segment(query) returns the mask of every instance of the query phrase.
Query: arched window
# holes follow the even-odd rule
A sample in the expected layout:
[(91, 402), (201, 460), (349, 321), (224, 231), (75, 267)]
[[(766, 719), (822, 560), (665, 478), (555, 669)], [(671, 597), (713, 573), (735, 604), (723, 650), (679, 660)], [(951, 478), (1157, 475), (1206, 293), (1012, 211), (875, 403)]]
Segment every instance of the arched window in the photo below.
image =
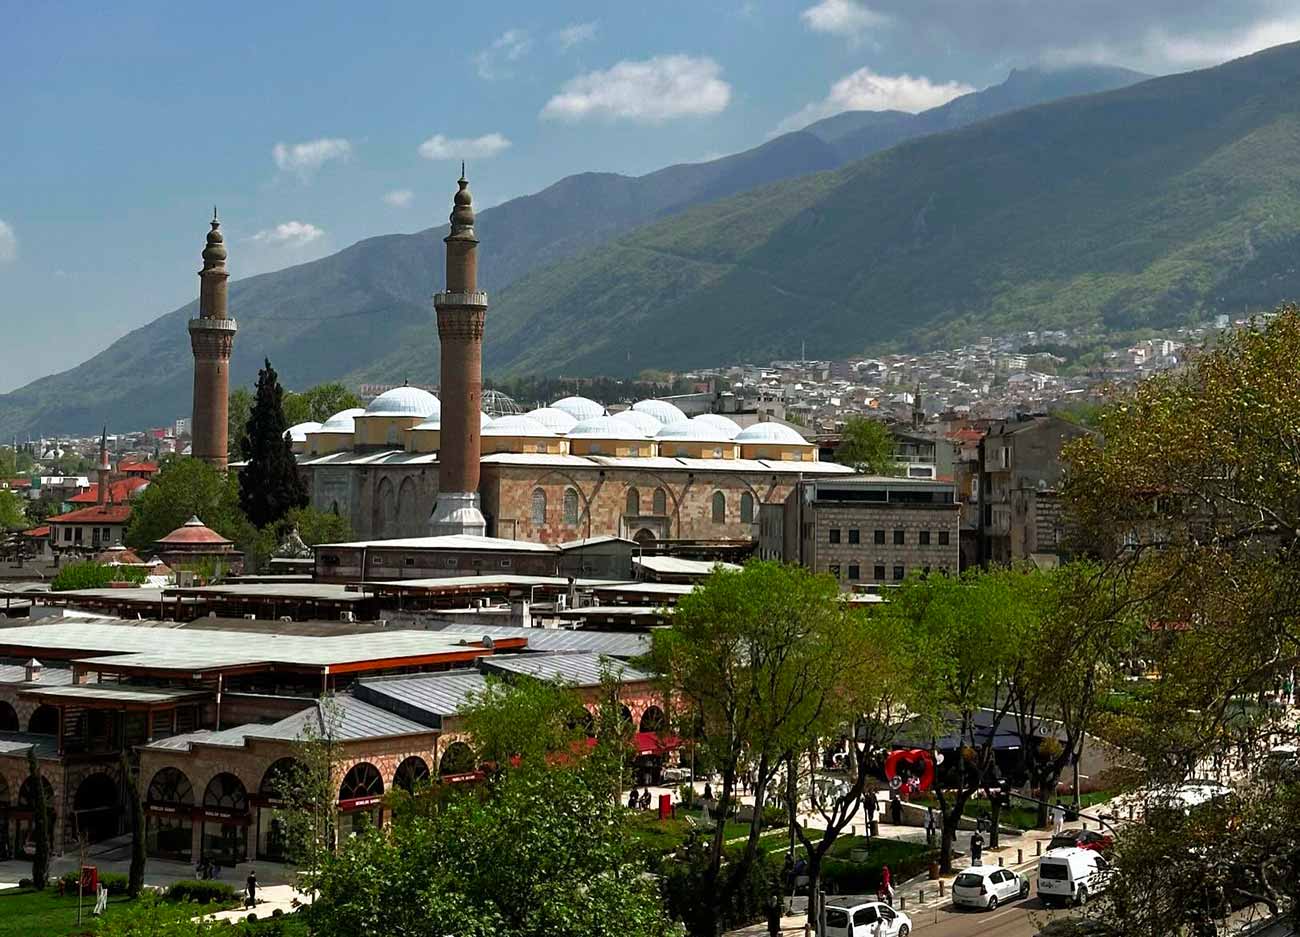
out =
[(642, 716), (639, 728), (640, 732), (650, 732), (659, 733), (667, 730), (667, 721), (663, 710), (657, 706), (651, 705), (645, 710)]
[(259, 793), (266, 802), (273, 804), (284, 803), (284, 793), (294, 785), (302, 783), (306, 776), (306, 767), (299, 761), (291, 757), (285, 757), (279, 759), (270, 766), (264, 774), (259, 786)]
[(377, 489), (374, 515), (375, 519), (375, 526), (374, 535), (381, 538), (396, 537), (395, 521), (396, 511), (396, 500), (394, 486), (390, 478), (383, 478), (380, 482)]
[(425, 787), (429, 785), (430, 773), (429, 768), (425, 761), (418, 756), (410, 756), (399, 765), (394, 776), (394, 786), (402, 789), (409, 793), (414, 792), (417, 787)]
[(340, 789), (339, 797), (340, 801), (345, 801), (382, 796), (384, 787), (380, 773), (371, 763), (363, 762), (353, 766), (345, 776)]
[(442, 755), (439, 762), (439, 772), (440, 776), (463, 774), (475, 771), (477, 767), (476, 759), (473, 751), (467, 743), (461, 741), (451, 742)]
[(572, 488), (566, 488), (563, 497), (563, 519), (565, 524), (574, 525), (578, 524), (579, 514), (579, 507), (578, 494), (576, 490)]
[(148, 788), (146, 802), (167, 805), (193, 805), (194, 799), (193, 788), (187, 776), (177, 768), (166, 767), (159, 770), (154, 776)]
[(546, 493), (541, 487), (534, 489), (532, 494), (531, 509), (531, 522), (534, 527), (540, 527), (546, 524), (547, 506), (547, 500)]
[(242, 782), (232, 774), (223, 772), (212, 778), (205, 791), (203, 806), (233, 813), (247, 812), (248, 802), (246, 790)]
[(20, 727), (19, 720), (16, 711), (13, 706), (6, 702), (0, 700), (0, 731), (19, 731)]
[(637, 487), (630, 487), (626, 496), (626, 505), (625, 514), (632, 516), (636, 516), (640, 514), (640, 496)]
[(41, 704), (32, 714), (29, 720), (28, 732), (39, 734), (58, 735), (59, 710), (47, 704)]
[(663, 516), (667, 514), (667, 498), (666, 493), (663, 488), (658, 488), (654, 491), (652, 500), (653, 510), (653, 514), (657, 516)]
[(148, 811), (146, 818), (146, 849), (149, 854), (158, 857), (189, 861), (191, 857), (193, 828), (190, 810), (195, 801), (192, 783), (182, 771), (174, 767), (165, 767), (156, 772), (149, 784), (146, 795), (146, 804), (166, 808), (161, 811)]
[(716, 491), (712, 498), (712, 522), (718, 524), (725, 523), (726, 517), (726, 502), (724, 493), (720, 491)]
[(752, 495), (748, 492), (743, 492), (740, 501), (740, 519), (742, 523), (752, 523), (754, 519), (754, 500)]
[(79, 836), (84, 836), (87, 842), (96, 843), (115, 837), (122, 832), (121, 821), (124, 814), (122, 800), (122, 795), (116, 780), (107, 773), (96, 772), (84, 778), (78, 786), (74, 797), (73, 810), (76, 831)]
[(415, 482), (410, 476), (402, 481), (398, 491), (397, 504), (397, 527), (401, 536), (410, 537), (419, 536), (424, 526), (425, 519), (420, 513), (418, 506), (418, 498)]

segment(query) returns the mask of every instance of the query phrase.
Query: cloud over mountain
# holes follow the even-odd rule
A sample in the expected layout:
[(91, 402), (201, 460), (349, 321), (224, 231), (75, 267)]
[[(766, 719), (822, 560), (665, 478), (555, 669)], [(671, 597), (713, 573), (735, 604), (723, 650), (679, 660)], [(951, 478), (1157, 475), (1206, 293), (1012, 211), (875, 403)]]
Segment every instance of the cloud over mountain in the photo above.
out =
[(541, 113), (542, 118), (576, 121), (592, 118), (627, 120), (645, 123), (658, 123), (677, 118), (711, 116), (725, 110), (731, 98), (731, 86), (721, 78), (721, 66), (712, 58), (673, 54), (637, 61), (623, 60), (606, 70), (592, 71), (569, 80), (546, 104)]
[(494, 132), (473, 138), (449, 138), (442, 134), (437, 134), (420, 144), (418, 151), (420, 156), (430, 160), (485, 159), (498, 155), (511, 146), (511, 141), (502, 134)]

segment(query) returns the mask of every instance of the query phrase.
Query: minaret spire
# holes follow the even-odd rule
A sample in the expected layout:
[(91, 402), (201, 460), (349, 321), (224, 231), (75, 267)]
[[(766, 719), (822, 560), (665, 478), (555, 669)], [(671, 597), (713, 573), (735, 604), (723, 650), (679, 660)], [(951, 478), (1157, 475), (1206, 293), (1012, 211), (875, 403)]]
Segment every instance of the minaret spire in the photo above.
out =
[(215, 204), (202, 255), (203, 264), (199, 274), (201, 280), (198, 317), (190, 320), (188, 325), (195, 362), (192, 425), (192, 454), (221, 471), (226, 469), (228, 440), (228, 392), (229, 364), (237, 323), (228, 315), (227, 298), (228, 271), (226, 267), (227, 253)]
[(111, 471), (107, 448), (106, 424), (102, 431), (99, 452), (99, 460), (97, 468), (97, 486), (96, 503), (101, 506), (105, 504), (108, 498), (109, 478)]

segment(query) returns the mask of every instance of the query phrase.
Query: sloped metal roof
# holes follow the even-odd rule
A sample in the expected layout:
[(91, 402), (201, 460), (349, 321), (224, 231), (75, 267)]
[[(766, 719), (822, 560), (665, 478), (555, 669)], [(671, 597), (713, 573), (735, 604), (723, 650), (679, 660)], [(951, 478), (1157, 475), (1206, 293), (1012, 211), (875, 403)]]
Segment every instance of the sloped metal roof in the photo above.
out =
[(647, 653), (650, 648), (650, 637), (643, 633), (593, 631), (541, 628), (528, 628), (500, 625), (485, 626), (468, 623), (452, 622), (441, 628), (443, 633), (477, 637), (489, 636), (511, 638), (523, 637), (527, 640), (529, 650), (541, 653), (570, 652), (587, 652), (615, 658), (631, 658)]
[(597, 654), (569, 654), (497, 655), (480, 663), (482, 671), (493, 673), (527, 675), (541, 680), (561, 682), (579, 687), (599, 686), (604, 672), (608, 672), (625, 682), (647, 681), (654, 679), (653, 675), (632, 668), (621, 661)]
[(466, 670), (427, 674), (378, 678), (359, 681), (354, 688), (354, 693), (360, 698), (434, 727), (441, 727), (442, 720), (455, 715), (478, 693), (485, 689), (487, 681), (484, 674), (476, 670)]

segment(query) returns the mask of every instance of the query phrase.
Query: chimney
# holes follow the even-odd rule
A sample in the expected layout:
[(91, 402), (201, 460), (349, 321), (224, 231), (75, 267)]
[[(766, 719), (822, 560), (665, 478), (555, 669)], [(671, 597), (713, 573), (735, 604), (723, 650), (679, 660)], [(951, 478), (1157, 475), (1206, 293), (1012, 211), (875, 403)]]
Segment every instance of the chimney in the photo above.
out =
[(25, 680), (30, 683), (39, 682), (41, 675), (42, 665), (37, 659), (32, 658), (25, 664)]

